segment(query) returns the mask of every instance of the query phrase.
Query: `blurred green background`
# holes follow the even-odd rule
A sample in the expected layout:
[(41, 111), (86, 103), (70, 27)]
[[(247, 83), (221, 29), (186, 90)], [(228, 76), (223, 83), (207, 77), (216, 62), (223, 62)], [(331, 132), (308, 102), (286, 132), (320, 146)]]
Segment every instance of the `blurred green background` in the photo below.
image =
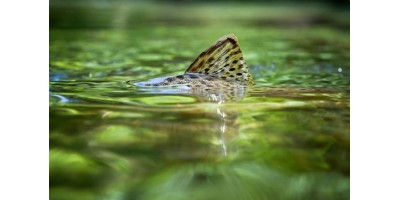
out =
[[(50, 136), (50, 199), (57, 199), (349, 199), (350, 165), (350, 87), (350, 42), (349, 1), (132, 1), (105, 1), (51, 0), (50, 5), (50, 64), (49, 68)], [(156, 77), (181, 74), (199, 54), (220, 37), (231, 32), (238, 37), (245, 59), (256, 82), (256, 87), (247, 93), (242, 101), (230, 102), (220, 105), (202, 100), (194, 96), (178, 94), (157, 94), (140, 90), (124, 83), (129, 80), (144, 80)], [(295, 88), (306, 88), (305, 93)]]

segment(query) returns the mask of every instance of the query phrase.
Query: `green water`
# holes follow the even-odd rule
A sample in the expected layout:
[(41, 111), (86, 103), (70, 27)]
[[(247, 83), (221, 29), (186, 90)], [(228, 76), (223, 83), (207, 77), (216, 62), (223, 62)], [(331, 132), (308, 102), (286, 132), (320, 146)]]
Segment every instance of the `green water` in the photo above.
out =
[[(255, 5), (251, 6), (233, 5), (228, 8), (220, 5), (180, 6), (144, 4), (50, 5), (50, 65), (49, 69), (50, 133), (50, 199), (270, 199), (349, 199), (350, 185), (350, 81), (348, 12), (325, 7), (312, 7)], [(163, 94), (141, 90), (125, 83), (129, 80), (143, 80), (164, 76), (182, 74), (198, 55), (216, 40), (227, 33), (235, 33), (239, 40), (244, 56), (256, 83), (255, 87), (248, 90), (244, 96), (235, 101), (228, 101), (220, 104), (190, 95), (178, 94)]]

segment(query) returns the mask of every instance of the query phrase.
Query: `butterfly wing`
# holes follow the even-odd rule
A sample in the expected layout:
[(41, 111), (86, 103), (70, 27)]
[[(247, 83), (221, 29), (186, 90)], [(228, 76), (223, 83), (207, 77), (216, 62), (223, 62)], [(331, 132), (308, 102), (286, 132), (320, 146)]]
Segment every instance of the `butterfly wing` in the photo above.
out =
[(253, 79), (244, 60), (242, 52), (240, 48), (238, 40), (234, 34), (228, 34), (220, 39), (206, 50), (199, 55), (197, 59), (193, 62), (185, 72), (186, 73), (197, 73), (206, 75), (220, 79), (230, 82), (235, 82), (239, 83), (243, 85), (253, 85), (254, 83)]

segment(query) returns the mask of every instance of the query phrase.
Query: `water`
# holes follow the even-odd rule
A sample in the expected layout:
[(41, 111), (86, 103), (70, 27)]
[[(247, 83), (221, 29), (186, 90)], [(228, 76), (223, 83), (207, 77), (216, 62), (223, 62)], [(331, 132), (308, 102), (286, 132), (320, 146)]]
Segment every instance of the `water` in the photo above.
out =
[[(220, 6), (177, 6), (178, 14), (166, 15), (168, 8), (158, 5), (122, 6), (118, 4), (69, 6), (55, 4), (50, 8), (50, 114), (50, 199), (345, 199), (349, 198), (350, 154), (350, 114), (349, 39), (348, 14), (325, 7), (294, 7), (242, 6), (238, 5), (227, 8)], [(158, 77), (182, 74), (198, 55), (216, 40), (227, 33), (235, 33), (239, 40), (245, 59), (257, 84), (243, 93), (221, 102), (218, 96), (196, 96), (156, 90), (144, 90), (125, 83), (130, 80), (140, 81)], [(226, 9), (219, 21), (216, 15), (209, 14), (204, 20), (199, 13), (211, 13), (219, 9)], [(274, 11), (264, 15), (263, 9)]]

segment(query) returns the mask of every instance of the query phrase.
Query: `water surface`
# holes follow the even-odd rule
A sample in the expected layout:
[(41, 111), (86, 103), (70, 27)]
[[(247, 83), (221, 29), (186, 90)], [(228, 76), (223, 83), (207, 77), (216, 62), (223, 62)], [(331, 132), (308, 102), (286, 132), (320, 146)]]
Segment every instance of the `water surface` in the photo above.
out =
[[(264, 15), (263, 9), (275, 10), (268, 6), (230, 7), (240, 11), (239, 21), (231, 18), (235, 13), (226, 12), (219, 22), (213, 14), (206, 19), (196, 16), (203, 12), (213, 13), (213, 9), (224, 8), (216, 6), (192, 7), (193, 11), (165, 17), (165, 13), (144, 15), (142, 20), (137, 19), (137, 7), (116, 5), (103, 7), (52, 5), (50, 9), (50, 94), (50, 199), (349, 199), (349, 127), (350, 121), (349, 34), (347, 14), (323, 7), (319, 9), (278, 7), (283, 13)], [(157, 77), (182, 74), (198, 55), (216, 40), (227, 33), (234, 33), (238, 38), (246, 61), (257, 84), (244, 94), (223, 102), (191, 95), (142, 90), (125, 83), (130, 80), (139, 81)], [(167, 12), (163, 6), (142, 4)], [(187, 10), (192, 6), (183, 6), (176, 9)], [(100, 11), (101, 15), (92, 16), (91, 13)]]

